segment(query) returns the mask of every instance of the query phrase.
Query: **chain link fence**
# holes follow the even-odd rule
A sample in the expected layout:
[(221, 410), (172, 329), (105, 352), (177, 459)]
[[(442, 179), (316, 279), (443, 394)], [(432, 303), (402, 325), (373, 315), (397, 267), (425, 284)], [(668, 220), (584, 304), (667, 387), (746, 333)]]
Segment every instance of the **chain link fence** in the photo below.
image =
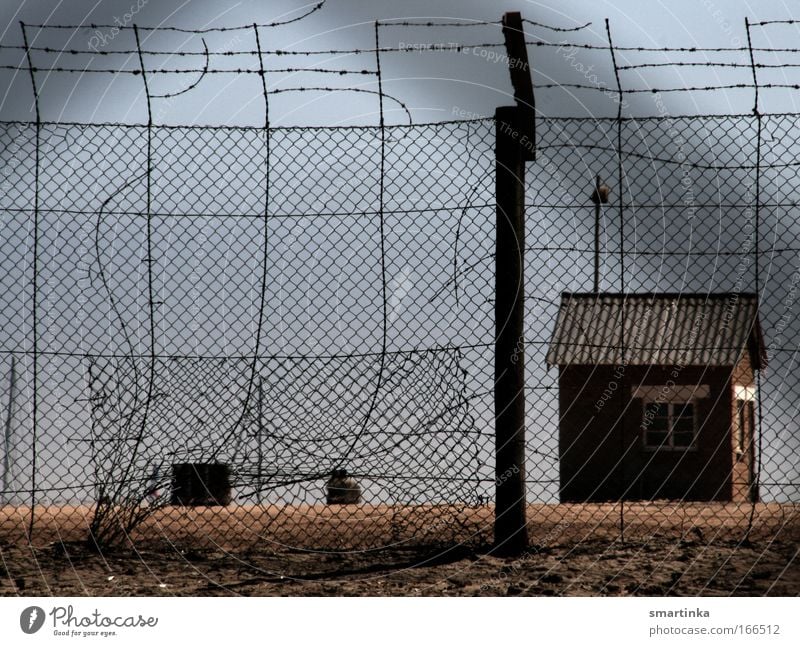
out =
[[(546, 518), (547, 541), (559, 542), (603, 536), (645, 539), (666, 535), (692, 539), (698, 530), (707, 540), (797, 536), (797, 505), (800, 501), (796, 407), (800, 387), (794, 367), (797, 348), (798, 234), (791, 214), (799, 198), (795, 169), (796, 117), (792, 115), (614, 119), (543, 119), (538, 123), (539, 157), (528, 171), (526, 352), (528, 395), (528, 498), (545, 504), (536, 513)], [(668, 473), (655, 468), (662, 455), (647, 452), (643, 404), (629, 393), (668, 382), (667, 368), (684, 370), (677, 382), (697, 389), (717, 379), (719, 340), (704, 337), (695, 342), (711, 357), (695, 366), (665, 359), (646, 366), (604, 361), (582, 368), (577, 383), (568, 384), (547, 361), (560, 306), (594, 292), (594, 204), (590, 201), (596, 175), (611, 188), (611, 198), (599, 212), (599, 295), (592, 299), (592, 311), (601, 316), (617, 293), (632, 306), (638, 298), (647, 306), (622, 310), (640, 318), (620, 325), (633, 332), (621, 342), (633, 351), (665, 354), (671, 338), (690, 348), (691, 329), (669, 329), (711, 316), (714, 299), (724, 298), (729, 311), (749, 298), (758, 304), (757, 321), (742, 324), (748, 334), (760, 325), (768, 364), (749, 382), (757, 393), (752, 415), (752, 447), (732, 447), (743, 421), (730, 414), (734, 367), (722, 368), (728, 400), (695, 415), (695, 432), (701, 455), (703, 436), (718, 444), (698, 467), (687, 450), (672, 453)], [(587, 420), (586, 441), (574, 441), (578, 474), (592, 484), (583, 496), (598, 504), (557, 504), (569, 479), (563, 464), (566, 448), (558, 430), (575, 409)], [(624, 390), (626, 404), (615, 412), (614, 428), (627, 427), (626, 445), (607, 462), (602, 478), (588, 468), (608, 429), (606, 421), (591, 425), (607, 401), (614, 403)], [(714, 470), (728, 491), (689, 486), (669, 494), (669, 485), (676, 475), (702, 480), (702, 471)], [(677, 307), (654, 324), (650, 310), (661, 301), (680, 302), (697, 301), (695, 318), (681, 319)], [(623, 502), (602, 502), (606, 478), (623, 480), (616, 489)], [(642, 348), (648, 324), (658, 327), (657, 348)], [(738, 485), (755, 487), (755, 501), (731, 493)], [(752, 459), (752, 474), (741, 474), (739, 463)], [(643, 493), (638, 487), (648, 477), (655, 480)], [(591, 344), (591, 333), (577, 342)]]
[[(39, 124), (3, 123), (0, 137), (3, 152), (2, 399), (4, 406), (1, 534), (8, 540), (168, 541), (217, 546), (256, 543), (309, 548), (371, 548), (410, 543), (491, 542), (494, 482), (494, 121), (484, 120), (380, 128), (233, 128)], [(784, 116), (633, 119), (542, 119), (537, 122), (538, 159), (528, 165), (526, 220), (526, 363), (528, 520), (531, 542), (538, 545), (624, 537), (685, 536), (698, 529), (709, 538), (796, 537), (800, 484), (796, 406), (798, 236), (792, 213), (798, 202), (793, 114)], [(600, 293), (756, 294), (769, 366), (759, 373), (753, 452), (757, 500), (667, 498), (630, 492), (619, 500), (562, 500), (560, 428), (567, 407), (591, 412), (590, 389), (559, 393), (559, 370), (546, 363), (563, 293), (593, 292), (594, 207), (590, 199), (595, 174), (611, 186), (612, 200), (600, 211)]]
[[(399, 541), (472, 540), (484, 536), (493, 481), (492, 375), (493, 122), (486, 120), (415, 127), (378, 128), (192, 128), (40, 125), (38, 182), (35, 167), (36, 130), (32, 124), (3, 124), (2, 140), (7, 173), (3, 198), (3, 400), (9, 415), (5, 423), (2, 532), (41, 541), (93, 538), (101, 543), (168, 537), (215, 544), (268, 540), (290, 546), (325, 547), (381, 546)], [(337, 486), (351, 492), (358, 504), (325, 504)], [(193, 487), (201, 492), (182, 497), (174, 492)]]

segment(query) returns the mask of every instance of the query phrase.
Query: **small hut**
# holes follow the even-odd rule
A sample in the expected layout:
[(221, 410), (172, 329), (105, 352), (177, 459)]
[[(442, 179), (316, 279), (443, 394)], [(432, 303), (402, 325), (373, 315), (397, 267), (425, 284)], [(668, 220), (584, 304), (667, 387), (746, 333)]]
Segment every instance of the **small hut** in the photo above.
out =
[(767, 361), (759, 319), (757, 295), (746, 293), (698, 294), (684, 293), (617, 294), (611, 293), (563, 293), (557, 319), (546, 359), (548, 366), (558, 366), (560, 497), (563, 502), (670, 499), (704, 501), (746, 501), (759, 499), (755, 478), (756, 371), (765, 368)]

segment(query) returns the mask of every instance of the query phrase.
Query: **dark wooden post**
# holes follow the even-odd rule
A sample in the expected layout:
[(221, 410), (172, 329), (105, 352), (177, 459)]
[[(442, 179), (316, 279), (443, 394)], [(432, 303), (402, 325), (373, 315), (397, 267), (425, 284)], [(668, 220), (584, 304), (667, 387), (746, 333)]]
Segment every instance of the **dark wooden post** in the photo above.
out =
[(493, 552), (505, 555), (517, 555), (526, 549), (528, 544), (526, 515), (525, 466), (524, 318), (524, 197), (525, 161), (535, 159), (533, 91), (520, 13), (504, 14), (503, 25), (510, 74), (517, 106), (496, 108), (496, 220), (495, 383), (496, 499)]
[(521, 150), (516, 107), (501, 107), (496, 110), (496, 214), (495, 389), (496, 477), (495, 551), (507, 554), (517, 554), (527, 547), (525, 473), (524, 323), (524, 163)]

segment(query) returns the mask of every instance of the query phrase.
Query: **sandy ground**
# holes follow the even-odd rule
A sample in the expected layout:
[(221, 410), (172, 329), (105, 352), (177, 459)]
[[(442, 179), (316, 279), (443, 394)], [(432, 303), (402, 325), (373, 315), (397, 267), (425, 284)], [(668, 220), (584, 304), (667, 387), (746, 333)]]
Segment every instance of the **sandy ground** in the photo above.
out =
[[(370, 595), (771, 595), (794, 596), (800, 594), (800, 517), (797, 506), (758, 505), (750, 540), (742, 542), (750, 509), (720, 505), (642, 505), (626, 508), (626, 536), (620, 536), (618, 505), (530, 506), (531, 550), (517, 558), (498, 558), (490, 554), (491, 508), (307, 508), (281, 511), (258, 508), (222, 510), (164, 510), (152, 518), (129, 545), (97, 554), (86, 549), (81, 538), (86, 508), (39, 509), (37, 538), (30, 545), (24, 540), (25, 510), (7, 509), (0, 517), (0, 595), (112, 596), (117, 595)], [(419, 523), (425, 523), (426, 532), (419, 532)], [(332, 545), (320, 548), (322, 538)]]

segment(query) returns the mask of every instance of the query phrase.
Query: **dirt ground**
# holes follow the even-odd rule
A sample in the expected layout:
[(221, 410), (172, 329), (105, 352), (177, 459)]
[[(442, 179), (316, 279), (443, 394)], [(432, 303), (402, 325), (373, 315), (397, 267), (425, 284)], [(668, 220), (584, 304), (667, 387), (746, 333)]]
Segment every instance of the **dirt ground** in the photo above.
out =
[(796, 544), (763, 542), (744, 546), (736, 543), (707, 545), (700, 542), (621, 542), (617, 541), (533, 549), (518, 558), (497, 558), (481, 550), (458, 547), (447, 550), (401, 549), (344, 553), (284, 552), (234, 552), (185, 550), (168, 553), (146, 551), (91, 554), (73, 545), (61, 550), (10, 546), (0, 547), (0, 595), (51, 596), (206, 596), (210, 595), (355, 596), (591, 595), (695, 596), (700, 595), (795, 596), (800, 594), (800, 547)]
[[(303, 509), (306, 538), (327, 535), (335, 528), (353, 544), (346, 548), (308, 549), (296, 534), (293, 546), (271, 540), (253, 522), (255, 511), (238, 510), (235, 517), (249, 529), (248, 541), (220, 541), (231, 536), (231, 517), (203, 511), (180, 511), (183, 524), (176, 526), (177, 511), (162, 516), (149, 532), (126, 547), (94, 554), (77, 535), (66, 536), (67, 519), (75, 519), (74, 510), (49, 511), (52, 524), (32, 545), (19, 538), (25, 514), (18, 510), (0, 517), (0, 596), (204, 596), (208, 595), (369, 596), (642, 595), (646, 596), (695, 595), (800, 596), (800, 548), (797, 507), (762, 506), (757, 508), (755, 530), (747, 541), (742, 541), (747, 509), (707, 505), (688, 507), (644, 505), (628, 510), (624, 542), (617, 529), (618, 506), (612, 505), (531, 509), (531, 548), (517, 559), (493, 556), (486, 540), (491, 528), (491, 510), (482, 510), (459, 519), (457, 526), (470, 532), (468, 541), (423, 541), (423, 546), (406, 540), (376, 550), (357, 545), (376, 541), (366, 530), (387, 529), (391, 524), (375, 526), (375, 520), (392, 516), (387, 510), (359, 511), (359, 515), (337, 517), (330, 511)], [(439, 527), (451, 527), (454, 517), (450, 509)], [(436, 527), (431, 515), (442, 510), (427, 509), (428, 528)], [(345, 532), (332, 521), (352, 521)], [(267, 516), (268, 526), (276, 520)]]

